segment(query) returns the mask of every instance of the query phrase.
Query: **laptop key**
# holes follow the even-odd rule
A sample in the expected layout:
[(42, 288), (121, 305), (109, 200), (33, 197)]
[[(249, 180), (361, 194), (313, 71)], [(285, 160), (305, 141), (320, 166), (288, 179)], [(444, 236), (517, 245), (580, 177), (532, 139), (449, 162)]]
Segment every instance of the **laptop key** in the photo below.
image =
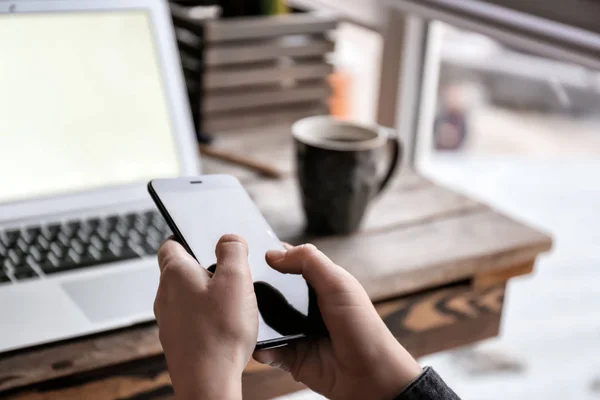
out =
[(158, 249), (156, 246), (145, 241), (141, 244), (142, 249), (144, 250), (145, 254), (149, 255), (153, 255), (157, 254)]
[(115, 227), (115, 231), (120, 235), (123, 237), (126, 237), (128, 230), (129, 232), (129, 227), (124, 224), (119, 224)]
[(65, 246), (65, 247), (69, 245), (70, 239), (70, 234), (66, 233), (64, 232), (66, 231), (62, 231), (58, 233), (57, 239), (60, 245)]
[(95, 218), (89, 218), (85, 220), (85, 224), (90, 226), (93, 229), (97, 228), (101, 221), (101, 218), (93, 217)]
[(172, 234), (170, 230), (166, 224), (164, 224), (156, 227), (159, 231), (164, 238), (165, 236), (165, 238), (171, 235)]
[(69, 249), (71, 250), (68, 250), (66, 259), (64, 260), (62, 265), (80, 265), (81, 263), (81, 256), (73, 249)]
[(46, 237), (42, 235), (39, 235), (36, 239), (34, 246), (41, 250), (48, 250), (50, 246), (50, 243)]
[(99, 251), (103, 251), (105, 247), (105, 243), (99, 236), (95, 235), (94, 235), (92, 236), (91, 236), (89, 241), (90, 245), (91, 246), (95, 248), (95, 249)]
[(89, 246), (85, 254), (84, 253), (85, 257), (91, 260), (98, 261), (100, 260), (102, 255), (101, 251), (97, 248), (93, 246)]
[(25, 236), (26, 235), (31, 237), (36, 238), (37, 238), (37, 236), (41, 234), (41, 227), (37, 226), (33, 227), (29, 227), (23, 230)]
[(4, 271), (6, 273), (12, 272), (14, 270), (14, 266), (15, 264), (8, 258), (3, 261), (2, 265), (0, 265), (0, 270)]
[(34, 267), (40, 267), (39, 262), (40, 260), (36, 260), (34, 256), (30, 255), (31, 256), (27, 256), (25, 262), (26, 263), (24, 267), (30, 269), (34, 269)]
[(47, 257), (47, 259), (53, 267), (58, 268), (61, 264), (62, 256), (58, 256), (53, 253), (49, 253)]
[(117, 224), (119, 220), (119, 216), (115, 215), (108, 216), (105, 220), (108, 226), (113, 227)]
[(77, 239), (83, 243), (88, 243), (90, 239), (90, 234), (91, 236), (92, 232), (88, 232), (80, 230), (75, 238), (76, 239)]
[(20, 236), (19, 240), (29, 244), (33, 243), (37, 237), (39, 233), (39, 228), (30, 228), (28, 229), (24, 229)]
[(29, 253), (33, 259), (37, 262), (41, 261), (43, 257), (42, 258), (42, 253), (38, 247), (34, 246), (33, 246), (29, 249)]
[(15, 249), (11, 249), (8, 253), (8, 258), (12, 263), (13, 265), (17, 265), (21, 263), (21, 256), (19, 252)]
[(0, 242), (2, 242), (5, 246), (9, 248), (13, 247), (16, 242), (19, 238), (20, 232), (19, 230), (7, 230), (5, 231), (0, 231)]
[(125, 214), (125, 219), (130, 226), (135, 222), (135, 220), (139, 218), (140, 216), (140, 214), (132, 212), (130, 213)]
[(104, 228), (99, 228), (96, 232), (97, 236), (103, 241), (108, 241), (109, 237), (111, 233), (108, 229)]
[(109, 238), (110, 244), (114, 244), (120, 247), (123, 245), (123, 239), (115, 232), (113, 232), (110, 236)]
[(144, 234), (148, 228), (148, 222), (140, 219), (141, 220), (136, 220), (133, 226), (139, 233)]
[(121, 245), (112, 242), (108, 244), (108, 248), (106, 254), (112, 254), (112, 256), (114, 259), (118, 259), (120, 257), (121, 253)]
[[(51, 224), (45, 225), (41, 227), (41, 237), (43, 237), (48, 241), (53, 241), (56, 237), (60, 231), (61, 225), (57, 223), (53, 224)], [(38, 239), (39, 241), (39, 236)]]
[(26, 269), (30, 269), (26, 261), (26, 259), (23, 259), (20, 264), (17, 264), (13, 266), (13, 271), (18, 271)]
[(81, 241), (76, 238), (75, 238), (71, 240), (70, 245), (71, 249), (77, 254), (79, 255), (83, 254), (84, 250), (84, 246)]
[(40, 267), (44, 273), (49, 274), (62, 271), (59, 267), (61, 264), (61, 260), (53, 253), (48, 253), (46, 259), (39, 263)]
[(98, 223), (94, 222), (90, 222), (90, 220), (83, 220), (79, 229), (79, 232), (84, 232), (90, 235), (97, 229), (98, 225)]
[(30, 245), (23, 237), (19, 237), (19, 238), (16, 243), (15, 247), (25, 253), (27, 252), (30, 246)]
[(50, 245), (50, 252), (59, 259), (62, 257), (65, 251), (65, 248), (58, 243), (56, 242), (55, 242)]
[(160, 242), (163, 240), (163, 235), (160, 231), (155, 228), (151, 226), (151, 227), (148, 228), (147, 233), (148, 237), (152, 239), (153, 241)]
[(80, 229), (81, 225), (81, 221), (77, 220), (70, 220), (72, 221), (68, 221), (64, 224), (64, 228), (65, 226), (69, 232), (73, 232), (74, 233), (78, 231)]
[(136, 230), (132, 229), (127, 232), (126, 237), (128, 237), (131, 242), (138, 244), (142, 242), (142, 236)]
[(124, 260), (128, 259), (137, 258), (139, 257), (138, 253), (131, 247), (127, 245), (123, 245), (119, 250), (119, 258)]

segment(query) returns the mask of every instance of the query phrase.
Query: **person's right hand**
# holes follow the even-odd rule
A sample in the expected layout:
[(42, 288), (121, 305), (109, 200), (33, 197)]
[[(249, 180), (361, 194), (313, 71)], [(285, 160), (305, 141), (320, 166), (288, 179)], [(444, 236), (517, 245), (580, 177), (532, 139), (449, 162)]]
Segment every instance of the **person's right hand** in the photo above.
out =
[(290, 248), (285, 251), (269, 251), (265, 257), (271, 267), (283, 273), (301, 274), (316, 292), (318, 304), (330, 337), (312, 341), (301, 341), (279, 348), (254, 352), (253, 357), (258, 361), (291, 372), (295, 380), (303, 383), (313, 390), (331, 399), (392, 399), (422, 373), (421, 367), (393, 336), (377, 313), (362, 286), (350, 273), (335, 264), (313, 246), (309, 244)]

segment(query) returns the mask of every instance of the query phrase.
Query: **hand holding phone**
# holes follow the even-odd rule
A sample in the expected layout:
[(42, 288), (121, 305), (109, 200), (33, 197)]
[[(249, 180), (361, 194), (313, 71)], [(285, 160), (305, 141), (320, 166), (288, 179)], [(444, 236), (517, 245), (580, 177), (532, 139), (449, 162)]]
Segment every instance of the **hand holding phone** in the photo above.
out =
[(290, 274), (301, 274), (315, 289), (324, 323), (329, 333), (327, 338), (290, 343), (289, 346), (255, 352), (253, 357), (258, 361), (290, 372), (296, 381), (302, 382), (311, 389), (330, 399), (393, 399), (422, 372), (421, 367), (394, 337), (378, 314), (361, 284), (347, 271), (334, 263), (313, 245), (306, 244), (282, 251), (267, 252), (267, 263), (279, 272)]
[(159, 250), (158, 255), (161, 277), (154, 306), (155, 315), (159, 326), (161, 343), (164, 349), (172, 382), (179, 398), (202, 399), (224, 398), (229, 399), (241, 398), (241, 381), (242, 373), (255, 347), (258, 328), (258, 312), (248, 260), (248, 248), (243, 238), (233, 235), (225, 235), (218, 242), (215, 251), (218, 266), (213, 274), (199, 266), (197, 261), (175, 240), (167, 240)]
[[(218, 243), (216, 251), (219, 266), (212, 277), (175, 241), (169, 241), (160, 249), (159, 260), (163, 272), (155, 308), (160, 329), (160, 334), (175, 389), (179, 398), (216, 398), (241, 399), (241, 370), (249, 358), (255, 342), (257, 304), (254, 300), (228, 294), (245, 292), (251, 285), (247, 278), (248, 264), (244, 262), (246, 249), (241, 238), (227, 236)], [(295, 379), (328, 398), (393, 398), (421, 373), (420, 366), (395, 339), (377, 314), (363, 288), (354, 278), (311, 245), (304, 245), (281, 251), (267, 252), (267, 261), (272, 268), (283, 273), (300, 274), (313, 284), (319, 297), (324, 320), (331, 335), (326, 338), (291, 342), (288, 346), (257, 351), (253, 355), (257, 361), (289, 371)], [(222, 278), (230, 273), (237, 274), (234, 279)], [(230, 270), (222, 266), (233, 265), (239, 268)], [(234, 245), (222, 248), (225, 243)], [(240, 289), (239, 282), (245, 282)]]
[[(241, 373), (256, 340), (255, 324), (259, 315), (258, 337), (265, 325), (276, 332), (279, 337), (262, 342), (263, 347), (286, 346), (254, 352), (254, 359), (291, 372), (295, 379), (329, 398), (392, 398), (421, 373), (421, 367), (396, 340), (378, 315), (360, 283), (313, 246), (305, 245), (285, 250), (278, 241), (272, 243), (273, 234), (263, 235), (268, 226), (247, 195), (235, 180), (224, 185), (233, 191), (226, 193), (220, 182), (215, 196), (184, 196), (188, 185), (199, 185), (188, 179), (171, 186), (171, 190), (160, 189), (161, 199), (150, 184), (151, 192), (179, 240), (185, 236), (184, 246), (169, 240), (158, 252), (162, 273), (155, 309), (161, 338), (175, 389), (181, 398), (241, 398)], [(306, 286), (304, 279), (316, 289), (316, 297), (310, 289), (302, 300), (315, 306), (317, 295), (322, 314), (305, 314), (287, 299), (285, 287), (275, 287), (268, 275), (261, 275), (268, 279), (251, 282), (246, 272), (254, 273), (252, 250), (258, 236), (270, 244), (261, 253), (262, 262), (267, 251), (265, 267), (273, 273), (297, 279)], [(209, 255), (197, 247), (192, 249), (191, 240), (206, 240), (206, 235), (227, 219), (222, 210), (234, 204), (235, 224), (254, 228), (249, 234), (248, 248), (239, 236), (226, 236)], [(295, 339), (313, 336), (308, 328), (321, 327), (313, 331), (323, 333), (323, 327), (311, 315), (325, 324), (330, 336), (305, 340)], [(194, 254), (203, 266), (217, 261), (214, 275), (203, 269), (190, 254)], [(261, 303), (268, 309), (267, 318), (262, 317)], [(171, 192), (168, 201), (163, 192)], [(243, 215), (252, 215), (250, 223)], [(194, 181), (209, 182), (205, 177)], [(305, 331), (300, 334), (293, 334), (298, 329)], [(186, 208), (187, 213), (175, 211)]]
[(269, 267), (265, 260), (265, 253), (270, 250), (282, 250), (283, 246), (238, 180), (231, 176), (223, 175), (206, 175), (192, 178), (164, 179), (151, 181), (148, 186), (149, 192), (177, 239), (186, 249), (205, 269), (216, 263), (215, 246), (223, 234), (236, 234), (244, 238), (248, 244), (248, 258), (259, 310), (259, 329), (256, 347), (259, 349), (279, 346), (309, 336), (322, 336), (326, 331), (323, 326), (314, 292), (301, 276), (283, 274)]

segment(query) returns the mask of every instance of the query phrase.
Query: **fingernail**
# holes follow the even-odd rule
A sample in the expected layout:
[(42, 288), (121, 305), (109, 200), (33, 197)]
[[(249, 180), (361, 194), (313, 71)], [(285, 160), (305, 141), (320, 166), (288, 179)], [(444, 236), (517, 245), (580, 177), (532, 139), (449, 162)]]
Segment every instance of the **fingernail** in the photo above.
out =
[(271, 250), (267, 252), (267, 257), (273, 261), (278, 261), (284, 258), (287, 252), (287, 250)]

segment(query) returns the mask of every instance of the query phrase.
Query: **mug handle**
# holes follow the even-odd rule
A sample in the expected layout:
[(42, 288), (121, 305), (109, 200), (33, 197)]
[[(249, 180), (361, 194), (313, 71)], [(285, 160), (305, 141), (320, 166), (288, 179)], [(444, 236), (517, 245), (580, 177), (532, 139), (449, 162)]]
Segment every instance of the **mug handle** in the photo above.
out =
[(388, 169), (378, 189), (377, 194), (379, 194), (387, 187), (397, 171), (403, 156), (403, 147), (402, 142), (397, 133), (395, 129), (390, 128), (380, 127), (379, 129), (386, 137), (387, 135), (388, 145), (392, 145), (392, 151), (391, 155), (390, 162)]

